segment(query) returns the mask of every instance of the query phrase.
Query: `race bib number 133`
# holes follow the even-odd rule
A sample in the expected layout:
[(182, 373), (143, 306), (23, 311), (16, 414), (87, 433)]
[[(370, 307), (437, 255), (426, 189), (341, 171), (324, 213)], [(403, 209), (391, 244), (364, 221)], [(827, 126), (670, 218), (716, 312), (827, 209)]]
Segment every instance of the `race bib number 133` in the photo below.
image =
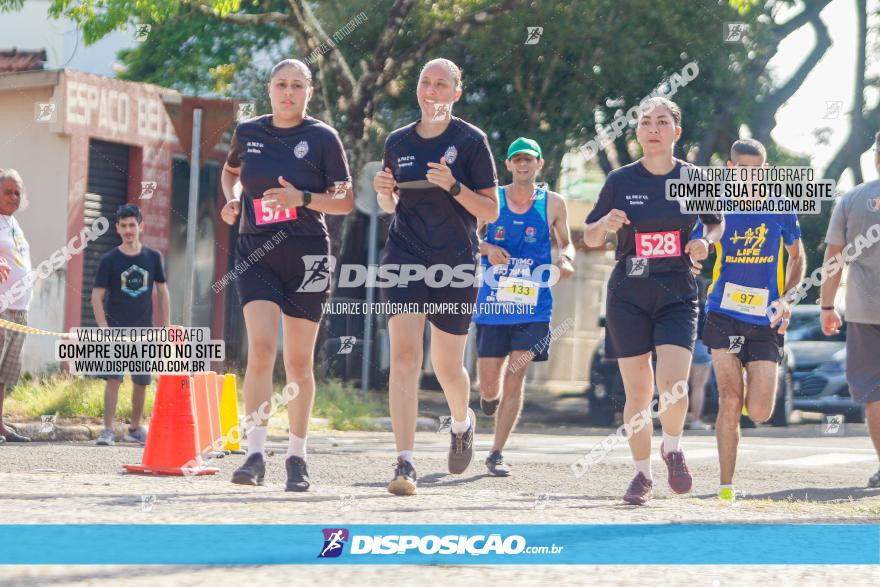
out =
[(500, 278), (496, 295), (496, 299), (500, 302), (512, 302), (529, 306), (534, 306), (537, 304), (538, 292), (538, 284), (527, 279), (521, 278), (509, 277), (505, 276)]

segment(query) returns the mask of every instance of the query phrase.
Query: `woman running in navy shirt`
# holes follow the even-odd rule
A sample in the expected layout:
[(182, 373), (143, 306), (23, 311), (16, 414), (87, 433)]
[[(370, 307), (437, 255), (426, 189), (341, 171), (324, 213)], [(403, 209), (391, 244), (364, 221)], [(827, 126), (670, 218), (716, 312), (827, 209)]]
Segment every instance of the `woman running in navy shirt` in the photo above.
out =
[[(462, 95), (460, 68), (447, 59), (435, 59), (424, 66), (419, 77), (417, 97), (421, 113), (420, 120), (391, 132), (385, 143), (383, 170), (373, 179), (381, 209), (394, 214), (382, 261), (383, 266), (434, 267), (460, 268), (470, 266), (472, 276), (478, 264), (479, 242), (476, 231), (478, 221), (492, 222), (499, 214), (496, 170), (485, 132), (452, 115), (452, 106)], [(389, 405), (398, 453), (395, 475), (387, 489), (393, 494), (411, 495), (417, 490), (413, 456), (425, 320), (431, 323), (431, 358), (434, 371), (443, 389), (452, 414), (451, 445), (447, 461), (450, 473), (461, 474), (472, 461), (475, 415), (468, 407), (470, 379), (463, 365), (467, 334), (478, 289), (474, 280), (442, 280), (442, 270), (402, 286), (383, 289), (387, 303), (407, 308), (390, 316), (391, 365), (389, 387)], [(431, 311), (438, 304), (450, 304), (440, 311)]]
[[(653, 428), (651, 415), (643, 414), (651, 405), (655, 383), (651, 352), (656, 352), (656, 385), (661, 398), (659, 409), (664, 438), (659, 453), (667, 466), (669, 486), (678, 494), (691, 490), (692, 482), (680, 444), (687, 411), (687, 381), (697, 331), (698, 309), (698, 287), (692, 270), (693, 262), (707, 258), (709, 247), (723, 235), (723, 218), (719, 215), (699, 215), (706, 228), (705, 237), (690, 240), (698, 217), (681, 213), (677, 202), (665, 198), (667, 180), (680, 179), (681, 167), (689, 164), (673, 157), (673, 149), (681, 134), (681, 111), (676, 104), (665, 98), (651, 98), (639, 114), (636, 136), (643, 150), (642, 159), (609, 173), (595, 207), (587, 217), (584, 240), (589, 247), (601, 246), (609, 232), (617, 232), (617, 263), (608, 282), (606, 313), (606, 357), (617, 359), (625, 389), (626, 399), (623, 416), (637, 473), (623, 498), (627, 503), (643, 505), (652, 497), (653, 484), (650, 457)], [(684, 398), (670, 402), (683, 392)]]
[[(240, 123), (236, 129), (221, 180), (227, 203), (220, 215), (230, 226), (239, 220), (239, 234), (236, 246), (236, 266), (246, 268), (235, 279), (247, 329), (248, 355), (244, 384), (246, 414), (267, 413), (265, 406), (270, 406), (279, 319), (283, 329), (283, 354), (287, 383), (290, 434), (287, 463), (287, 491), (306, 491), (309, 486), (305, 443), (314, 396), (313, 353), (324, 303), (328, 299), (330, 282), (329, 239), (324, 214), (348, 214), (353, 208), (350, 176), (344, 149), (335, 130), (305, 113), (314, 89), (310, 70), (299, 60), (283, 60), (272, 69), (268, 90), (273, 113)], [(247, 432), (248, 456), (243, 466), (233, 473), (232, 483), (261, 485), (265, 471), (264, 448), (267, 421), (262, 421)]]

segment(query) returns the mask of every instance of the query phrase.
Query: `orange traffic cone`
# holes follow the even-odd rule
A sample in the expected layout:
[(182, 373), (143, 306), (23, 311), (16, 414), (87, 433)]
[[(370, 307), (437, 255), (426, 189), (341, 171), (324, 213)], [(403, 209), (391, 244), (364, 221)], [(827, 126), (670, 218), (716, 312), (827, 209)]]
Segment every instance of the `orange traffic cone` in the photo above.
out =
[[(166, 475), (201, 475), (217, 473), (220, 469), (201, 467), (198, 454), (192, 408), (191, 388), (189, 375), (160, 375), (157, 394), (147, 440), (144, 449), (142, 464), (124, 464), (123, 466), (128, 472)], [(198, 463), (196, 467), (186, 466), (193, 463)]]
[(211, 393), (208, 383), (208, 377), (206, 372), (198, 372), (193, 375), (195, 403), (195, 413), (197, 425), (197, 431), (198, 447), (200, 455), (209, 455), (212, 451), (212, 445), (215, 438), (211, 405), (213, 393)]
[[(209, 392), (212, 440), (212, 450), (222, 452), (225, 443), (222, 439), (222, 434), (220, 414), (220, 403), (222, 387), (222, 379), (218, 378), (218, 373), (211, 371), (206, 372), (207, 380), (207, 387)], [(218, 386), (218, 379), (220, 379), (220, 386)]]

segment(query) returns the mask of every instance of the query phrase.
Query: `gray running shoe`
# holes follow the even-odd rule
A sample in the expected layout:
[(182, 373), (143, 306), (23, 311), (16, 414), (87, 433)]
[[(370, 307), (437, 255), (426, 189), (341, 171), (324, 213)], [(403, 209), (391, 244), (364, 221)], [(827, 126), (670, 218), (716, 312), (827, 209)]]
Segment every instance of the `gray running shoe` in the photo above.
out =
[(490, 475), (501, 477), (505, 477), (510, 475), (510, 469), (505, 463), (501, 451), (492, 451), (485, 462), (489, 471)]
[(110, 446), (115, 445), (114, 434), (112, 429), (107, 428), (102, 431), (100, 435), (96, 441), (96, 445), (101, 446)]
[(448, 458), (448, 468), (450, 473), (455, 474), (460, 474), (464, 472), (472, 461), (474, 451), (473, 447), (473, 443), (476, 421), (475, 413), (469, 408), (468, 413), (471, 424), (467, 431), (458, 435), (450, 431), (451, 439), (451, 443)]
[(417, 488), (417, 475), (413, 465), (402, 457), (398, 457), (395, 467), (394, 477), (387, 487), (388, 491), (395, 495), (415, 495)]
[(147, 430), (143, 427), (138, 427), (137, 429), (133, 430), (130, 428), (127, 429), (124, 437), (124, 442), (132, 442), (144, 445), (146, 441), (147, 437)]
[(880, 470), (878, 470), (868, 481), (867, 488), (880, 488)]

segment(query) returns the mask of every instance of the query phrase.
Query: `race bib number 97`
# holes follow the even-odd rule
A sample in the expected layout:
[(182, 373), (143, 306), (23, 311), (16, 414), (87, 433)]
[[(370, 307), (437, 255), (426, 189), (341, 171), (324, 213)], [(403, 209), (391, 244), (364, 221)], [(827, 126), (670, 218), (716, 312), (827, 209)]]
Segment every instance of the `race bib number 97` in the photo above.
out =
[(279, 208), (272, 208), (267, 206), (263, 206), (262, 198), (253, 200), (256, 220), (256, 225), (262, 225), (293, 220), (297, 218), (296, 208), (283, 209)]
[(749, 287), (729, 282), (725, 283), (721, 305), (722, 308), (749, 315), (756, 316), (765, 316), (768, 304), (769, 290), (765, 288), (759, 288)]
[(646, 258), (659, 258), (676, 257), (681, 255), (680, 231), (669, 231), (667, 232), (636, 233), (636, 253), (637, 257)]

